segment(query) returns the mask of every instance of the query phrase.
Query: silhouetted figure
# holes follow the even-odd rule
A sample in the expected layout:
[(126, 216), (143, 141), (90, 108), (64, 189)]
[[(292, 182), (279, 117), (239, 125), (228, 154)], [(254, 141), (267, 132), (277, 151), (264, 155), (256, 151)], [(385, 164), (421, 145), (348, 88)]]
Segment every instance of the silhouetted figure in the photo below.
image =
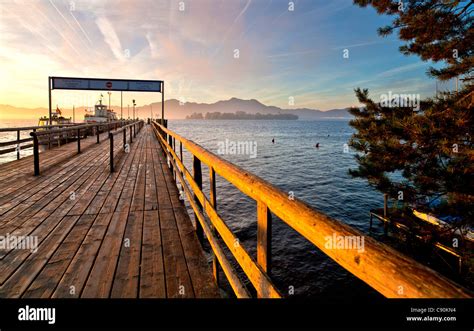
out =
[(317, 143), (315, 147), (318, 148), (319, 148), (319, 143)]
[(272, 141), (273, 145), (275, 143), (275, 139), (273, 137)]

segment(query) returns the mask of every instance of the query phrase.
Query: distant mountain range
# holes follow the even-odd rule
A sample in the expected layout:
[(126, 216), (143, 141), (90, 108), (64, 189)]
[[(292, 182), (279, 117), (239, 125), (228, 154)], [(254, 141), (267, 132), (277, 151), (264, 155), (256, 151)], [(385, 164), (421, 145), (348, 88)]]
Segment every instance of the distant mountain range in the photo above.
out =
[[(255, 114), (259, 113), (263, 115), (292, 114), (298, 116), (299, 120), (332, 119), (351, 119), (352, 117), (346, 109), (335, 109), (323, 111), (305, 108), (291, 109), (284, 109), (274, 106), (267, 106), (254, 99), (248, 100), (244, 100), (236, 98), (232, 98), (224, 101), (219, 101), (211, 104), (190, 102), (181, 103), (177, 100), (173, 99), (165, 101), (165, 117), (172, 119), (182, 119), (195, 113), (202, 113), (202, 114), (219, 112), (224, 113), (246, 112), (248, 114)], [(161, 102), (152, 104), (153, 113), (161, 114)], [(145, 111), (150, 112), (150, 106), (139, 107)]]
[[(172, 99), (165, 101), (165, 117), (169, 119), (184, 119), (194, 113), (202, 113), (202, 114), (219, 112), (226, 113), (245, 112), (249, 114), (255, 114), (259, 113), (263, 115), (292, 114), (298, 116), (298, 120), (337, 119), (351, 119), (353, 116), (348, 113), (347, 109), (334, 109), (326, 111), (305, 108), (291, 109), (284, 109), (274, 106), (267, 106), (254, 99), (248, 100), (244, 100), (236, 98), (231, 99), (208, 104), (191, 102), (181, 103), (177, 99)], [(31, 118), (36, 119), (48, 113), (47, 108), (24, 108), (7, 105), (0, 105), (0, 119), (5, 118)], [(161, 102), (158, 102), (136, 108), (136, 113), (138, 117), (145, 118), (150, 117), (151, 109), (155, 118), (161, 117)], [(76, 120), (78, 121), (83, 119), (85, 107), (76, 106)], [(64, 109), (60, 107), (65, 117), (72, 117), (72, 109)], [(120, 106), (112, 106), (112, 107), (120, 118)], [(124, 118), (128, 116), (128, 110), (126, 106), (123, 109)], [(130, 107), (130, 116), (132, 116), (132, 110)]]

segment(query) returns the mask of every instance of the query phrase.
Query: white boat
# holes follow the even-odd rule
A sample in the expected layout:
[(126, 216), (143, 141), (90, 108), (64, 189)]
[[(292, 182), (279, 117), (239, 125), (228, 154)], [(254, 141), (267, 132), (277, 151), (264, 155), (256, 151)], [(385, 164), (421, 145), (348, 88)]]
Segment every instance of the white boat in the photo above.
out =
[[(56, 110), (51, 113), (51, 125), (59, 125), (72, 124), (72, 122), (71, 118), (65, 118), (62, 114), (61, 110), (57, 106)], [(44, 116), (39, 118), (38, 126), (46, 126), (50, 125), (49, 117), (48, 116)]]
[[(419, 219), (426, 222), (441, 228), (447, 229), (448, 228), (452, 228), (452, 225), (445, 221), (433, 215), (426, 213), (413, 209), (413, 215)], [(474, 229), (468, 225), (465, 225), (461, 228), (455, 229), (454, 233), (459, 235), (470, 241), (474, 242)]]
[(102, 100), (103, 96), (101, 94), (100, 98), (94, 107), (94, 114), (86, 113), (84, 116), (84, 121), (87, 123), (96, 123), (107, 122), (116, 121), (117, 119), (116, 113), (111, 110), (112, 109), (107, 109), (107, 106), (102, 104)]

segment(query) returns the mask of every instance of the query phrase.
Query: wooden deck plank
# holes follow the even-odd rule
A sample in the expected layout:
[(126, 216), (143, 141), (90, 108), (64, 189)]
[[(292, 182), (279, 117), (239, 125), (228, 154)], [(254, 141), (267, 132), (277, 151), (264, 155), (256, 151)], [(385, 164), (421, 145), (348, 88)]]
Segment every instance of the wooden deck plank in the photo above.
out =
[(172, 298), (194, 298), (194, 291), (188, 270), (175, 221), (174, 214), (172, 209), (160, 209), (159, 213), (160, 217), (160, 221), (163, 244), (163, 252), (165, 269), (167, 297)]
[(128, 216), (128, 212), (114, 212), (112, 218), (111, 223), (108, 229), (101, 247), (97, 255), (97, 257), (84, 288), (82, 295), (83, 298), (106, 298), (110, 297), (113, 280), (121, 247), (123, 243), (123, 238)]
[(155, 297), (162, 298), (166, 297), (166, 288), (164, 267), (161, 234), (159, 218), (159, 212), (155, 210), (144, 212), (143, 242), (142, 253), (139, 296), (142, 297)]
[[(22, 297), (27, 298), (49, 298), (55, 290), (59, 282), (63, 276), (66, 270), (79, 248), (93, 223), (94, 218), (90, 215), (83, 215), (59, 247), (25, 292)], [(79, 218), (79, 216), (66, 216), (66, 218)]]
[[(95, 171), (86, 176), (77, 177), (73, 184), (66, 188), (66, 194), (60, 194), (65, 190), (52, 194), (50, 198), (45, 200), (40, 206), (34, 204), (27, 209), (26, 212), (16, 216), (15, 221), (6, 224), (0, 228), (0, 233), (9, 233), (17, 235), (26, 235), (39, 224), (38, 220), (45, 219), (50, 215), (56, 213), (63, 216), (67, 214), (70, 209), (79, 201), (83, 193), (87, 191), (89, 186), (93, 183), (95, 179), (94, 175), (101, 172), (102, 168), (97, 168)], [(70, 192), (75, 192), (76, 197), (74, 199)], [(4, 252), (0, 252), (0, 257), (4, 257)], [(82, 185), (86, 182), (85, 186)], [(42, 210), (39, 206), (43, 207)], [(25, 216), (31, 216), (29, 218)]]
[(145, 193), (144, 210), (149, 211), (153, 210), (157, 210), (159, 206), (158, 201), (156, 183), (155, 175), (154, 170), (154, 166), (152, 154), (152, 150), (149, 148), (146, 149), (147, 156), (146, 160), (147, 160), (146, 164), (145, 177)]
[(123, 241), (121, 246), (121, 250), (112, 288), (111, 297), (114, 298), (137, 298), (138, 294), (140, 269), (140, 259), (142, 243), (143, 219), (143, 211), (131, 211), (128, 216), (128, 220)]
[[(60, 163), (69, 163), (74, 156), (77, 155), (77, 143), (72, 142), (63, 146), (44, 151), (40, 153), (41, 170), (43, 174), (48, 173), (53, 170), (52, 166), (56, 166)], [(7, 185), (18, 178), (23, 177), (23, 174), (33, 174), (34, 170), (33, 165), (33, 156), (31, 155), (27, 157), (9, 162), (9, 167), (0, 168), (0, 184)], [(81, 140), (81, 151), (83, 152), (87, 151), (92, 146), (96, 145), (96, 136), (90, 136), (87, 138)], [(103, 141), (109, 135), (106, 133), (101, 134), (101, 140)]]
[[(47, 297), (51, 295), (64, 272), (73, 258), (75, 253), (79, 248), (85, 235), (82, 231), (78, 231), (76, 236), (72, 235), (71, 238), (66, 238), (65, 242), (58, 249), (53, 257), (45, 268), (28, 290), (25, 296), (30, 297)], [(102, 183), (98, 195), (101, 192), (107, 191), (107, 193), (116, 182), (116, 177), (105, 183)], [(104, 202), (103, 198), (96, 200), (97, 195), (89, 205), (90, 206), (94, 201), (99, 209)], [(95, 188), (99, 188), (100, 181), (98, 181), (92, 186)], [(117, 171), (122, 172), (122, 167)], [(123, 168), (126, 168), (126, 164), (123, 164)], [(89, 216), (90, 213), (83, 213)], [(92, 191), (97, 191), (95, 190), (91, 188)]]
[[(19, 214), (18, 206), (24, 208), (39, 201), (43, 198), (57, 193), (56, 188), (61, 187), (68, 186), (71, 180), (74, 180), (81, 177), (77, 174), (83, 173), (100, 162), (104, 161), (106, 157), (96, 158), (94, 160), (94, 155), (91, 154), (88, 158), (84, 158), (84, 160), (79, 159), (78, 164), (74, 167), (67, 167), (60, 174), (60, 176), (51, 178), (46, 186), (42, 187), (40, 191), (37, 191), (33, 194), (27, 193), (2, 205), (2, 216), (7, 217), (12, 214)], [(13, 207), (7, 213), (4, 211), (8, 207)]]
[[(135, 138), (128, 153), (118, 152), (116, 159), (116, 172), (109, 174), (108, 143), (95, 144), (95, 137), (90, 137), (91, 145), (80, 154), (73, 155), (74, 143), (49, 150), (41, 154), (41, 162), (46, 168), (38, 178), (30, 175), (31, 164), (27, 158), (0, 168), (0, 182), (6, 185), (0, 196), (0, 236), (5, 234), (37, 236), (39, 247), (36, 253), (14, 248), (0, 251), (0, 297), (47, 298), (104, 297), (129, 298), (166, 297), (181, 298), (204, 297), (219, 297), (218, 290), (212, 279), (211, 269), (196, 238), (192, 224), (182, 203), (158, 141), (148, 125)], [(68, 159), (55, 164), (55, 158), (68, 155)], [(22, 170), (11, 178), (5, 178), (16, 168)], [(114, 146), (121, 147), (122, 141), (118, 138)], [(75, 193), (75, 199), (70, 198), (71, 191)]]
[(144, 211), (145, 193), (145, 186), (146, 164), (146, 150), (144, 146), (146, 139), (143, 142), (142, 148), (140, 152), (140, 157), (137, 164), (138, 170), (137, 176), (137, 180), (133, 194), (131, 207), (130, 208), (131, 211)]
[[(68, 297), (75, 298), (79, 297), (83, 288), (96, 257), (98, 251), (111, 219), (112, 214), (98, 214), (98, 216), (92, 215), (84, 215), (81, 217), (89, 217), (93, 218), (97, 217), (94, 223), (65, 273), (62, 278), (52, 296), (54, 298)], [(71, 291), (71, 286), (75, 287), (72, 293)]]
[(2, 297), (8, 292), (8, 297), (15, 298), (20, 297), (23, 292), (34, 278), (44, 264), (54, 252), (56, 248), (62, 240), (73, 227), (76, 222), (78, 217), (74, 218), (68, 217), (64, 217), (59, 224), (38, 247), (38, 251), (29, 255), (29, 256), (15, 272), (16, 277), (12, 277), (0, 287), (0, 297)]

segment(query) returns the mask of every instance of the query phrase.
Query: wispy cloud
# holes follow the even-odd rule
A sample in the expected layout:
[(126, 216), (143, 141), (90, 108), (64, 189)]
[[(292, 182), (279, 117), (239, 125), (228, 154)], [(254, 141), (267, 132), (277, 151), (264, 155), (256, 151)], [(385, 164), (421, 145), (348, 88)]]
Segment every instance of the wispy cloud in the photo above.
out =
[[(185, 10), (181, 12), (178, 0), (123, 0), (119, 1), (91, 0), (76, 1), (72, 9), (69, 0), (24, 0), (20, 2), (0, 1), (0, 103), (14, 103), (23, 106), (39, 107), (48, 103), (45, 82), (48, 75), (60, 75), (146, 79), (163, 79), (166, 83), (166, 98), (184, 98), (189, 101), (211, 102), (232, 97), (261, 100), (281, 107), (288, 107), (288, 97), (293, 96), (297, 100), (295, 107), (334, 108), (353, 102), (353, 86), (357, 83), (386, 88), (395, 80), (418, 86), (423, 83), (412, 79), (429, 80), (422, 75), (423, 63), (399, 55), (394, 39), (382, 39), (377, 36), (376, 29), (386, 22), (376, 14), (354, 6), (347, 0), (318, 0), (296, 1), (294, 11), (288, 11), (288, 1), (260, 0), (209, 0), (185, 1)], [(151, 94), (142, 95), (127, 94), (127, 98), (136, 98), (140, 104), (155, 101), (159, 96)], [(340, 49), (351, 49), (351, 58), (343, 59)], [(66, 95), (74, 92), (54, 92)], [(234, 53), (237, 48), (239, 56)]]
[(125, 59), (125, 55), (121, 45), (119, 37), (116, 33), (114, 28), (110, 21), (105, 17), (99, 17), (96, 19), (96, 23), (101, 32), (104, 37), (105, 42), (109, 45), (110, 49), (114, 55), (116, 59), (117, 59), (123, 62)]
[(381, 72), (377, 75), (378, 78), (387, 77), (393, 76), (396, 75), (414, 70), (423, 67), (427, 67), (427, 63), (425, 62), (418, 62), (409, 64), (406, 65), (398, 66), (388, 70)]

